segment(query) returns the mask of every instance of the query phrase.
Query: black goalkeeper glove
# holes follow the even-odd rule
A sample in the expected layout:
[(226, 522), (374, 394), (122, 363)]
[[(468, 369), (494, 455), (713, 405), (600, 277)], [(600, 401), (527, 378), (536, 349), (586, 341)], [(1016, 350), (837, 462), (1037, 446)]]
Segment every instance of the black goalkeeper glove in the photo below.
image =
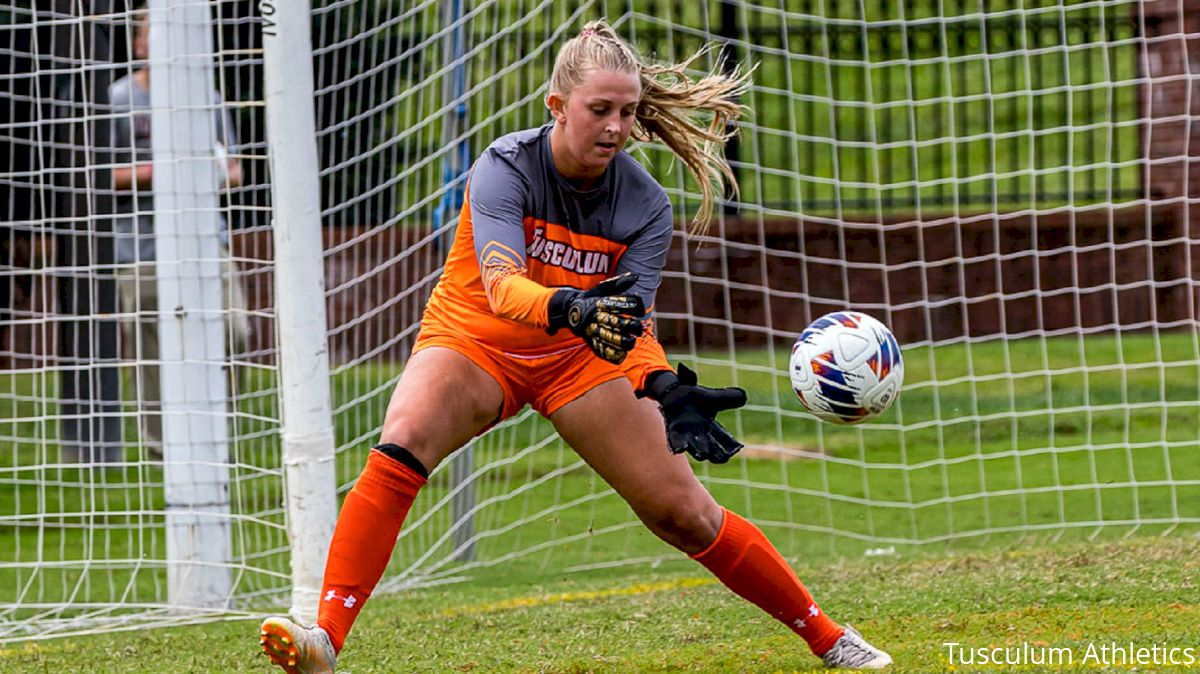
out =
[(666, 423), (668, 443), (672, 452), (678, 454), (686, 451), (698, 460), (724, 464), (744, 446), (728, 433), (714, 418), (719, 412), (739, 408), (746, 404), (747, 398), (744, 389), (733, 387), (713, 389), (698, 385), (696, 373), (680, 363), (677, 375), (669, 371), (654, 372), (647, 382), (646, 394), (658, 401)]
[(636, 284), (638, 277), (629, 271), (618, 276), (606, 279), (590, 290), (585, 291), (569, 288), (558, 289), (551, 297), (548, 306), (548, 333), (553, 334), (564, 327), (583, 339), (597, 356), (615, 364), (621, 364), (644, 330), (640, 319), (646, 312), (640, 295), (624, 293)]

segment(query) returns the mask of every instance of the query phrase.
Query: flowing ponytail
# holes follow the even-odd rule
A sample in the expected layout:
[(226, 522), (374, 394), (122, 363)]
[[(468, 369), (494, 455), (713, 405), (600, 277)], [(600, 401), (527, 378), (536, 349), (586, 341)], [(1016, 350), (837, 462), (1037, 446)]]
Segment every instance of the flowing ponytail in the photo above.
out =
[(641, 82), (641, 96), (631, 137), (641, 141), (659, 139), (681, 160), (700, 187), (701, 205), (689, 228), (690, 234), (701, 235), (707, 231), (717, 199), (729, 188), (736, 196), (738, 189), (735, 177), (724, 155), (724, 143), (738, 132), (734, 124), (744, 109), (736, 100), (749, 88), (749, 74), (737, 71), (727, 74), (714, 71), (695, 81), (685, 71), (712, 48), (710, 44), (678, 64), (648, 64), (604, 20), (588, 22), (579, 34), (566, 42), (557, 56), (550, 82), (550, 92), (566, 96), (594, 69), (638, 74)]

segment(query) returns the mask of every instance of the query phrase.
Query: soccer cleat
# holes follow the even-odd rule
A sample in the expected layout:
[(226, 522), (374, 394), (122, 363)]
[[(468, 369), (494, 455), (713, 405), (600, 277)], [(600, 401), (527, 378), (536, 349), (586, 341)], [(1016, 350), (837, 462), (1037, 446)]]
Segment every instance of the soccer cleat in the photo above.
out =
[(270, 617), (263, 621), (260, 632), (260, 644), (263, 651), (273, 663), (279, 666), (288, 674), (332, 674), (336, 666), (336, 655), (328, 634), (322, 628), (315, 626), (311, 628), (303, 627), (284, 617)]
[(850, 626), (846, 626), (844, 634), (837, 640), (831, 649), (822, 656), (822, 660), (827, 667), (849, 669), (881, 669), (893, 663), (892, 658), (886, 653), (866, 642), (860, 633)]

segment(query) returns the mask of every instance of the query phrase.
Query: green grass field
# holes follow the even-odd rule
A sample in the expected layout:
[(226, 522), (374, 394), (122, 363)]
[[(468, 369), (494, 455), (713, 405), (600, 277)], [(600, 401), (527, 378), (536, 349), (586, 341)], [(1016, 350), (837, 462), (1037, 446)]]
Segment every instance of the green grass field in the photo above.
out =
[[(517, 567), (507, 576), (373, 598), (340, 658), (343, 671), (359, 674), (413, 672), (820, 672), (819, 663), (789, 631), (736, 598), (689, 563), (574, 574), (534, 574)], [(1110, 643), (1198, 648), (1200, 545), (1195, 538), (1135, 538), (1119, 542), (1025, 547), (1009, 552), (844, 560), (811, 556), (797, 561), (796, 568), (832, 616), (856, 626), (896, 658), (895, 673), (1016, 671), (1012, 668), (948, 667), (946, 642), (956, 642), (970, 648), (1035, 646), (1071, 649), (1072, 667), (1022, 667), (1019, 672), (1196, 671), (1180, 667), (1097, 667), (1083, 662), (1089, 646)], [(7, 672), (275, 672), (257, 652), (256, 621), (243, 621), (13, 645), (0, 651), (0, 670)]]
[[(906, 387), (897, 406), (872, 426), (842, 429), (802, 416), (783, 375), (784, 352), (746, 351), (732, 368), (725, 353), (690, 358), (706, 382), (745, 386), (751, 405), (725, 421), (748, 444), (785, 448), (790, 460), (760, 454), (722, 466), (696, 466), (719, 501), (757, 521), (835, 613), (879, 636), (916, 672), (939, 664), (937, 642), (946, 634), (983, 639), (1003, 643), (1018, 638), (1073, 645), (1097, 638), (1172, 639), (1194, 623), (1200, 592), (1194, 583), (1200, 490), (1200, 360), (1193, 334), (1146, 334), (994, 341), (906, 349)], [(629, 511), (535, 415), (505, 425), (475, 444), (477, 533), (474, 562), (455, 561), (447, 507), (449, 470), (441, 470), (422, 494), (400, 540), (390, 573), (462, 581), (374, 601), (346, 661), (349, 671), (672, 671), (791, 671), (816, 664), (784, 631), (705, 581), (699, 570), (638, 526)], [(10, 603), (163, 601), (161, 468), (141, 461), (104, 472), (38, 465), (53, 453), (53, 424), (46, 424), (54, 379), (21, 373), (0, 384), (14, 402), (4, 434), (28, 438), (3, 455), (0, 511), (10, 516), (0, 533), (0, 600)], [(279, 605), (286, 587), (287, 559), (282, 523), (271, 375), (252, 372), (239, 408), (234, 533), (243, 611), (262, 612)], [(111, 671), (210, 671), (243, 671), (254, 662), (250, 623), (219, 623), (201, 627), (56, 641), (5, 650), (0, 671), (57, 670), (84, 651), (137, 654)], [(353, 478), (382, 415), (395, 367), (364, 366), (341, 370), (334, 379), (339, 439), (339, 482)], [(360, 643), (384, 648), (382, 661), (356, 649)], [(6, 621), (30, 616), (28, 608), (6, 613)], [(882, 548), (895, 554), (869, 559), (864, 552)], [(179, 639), (200, 640), (180, 656)], [(37, 573), (18, 565), (44, 560)]]

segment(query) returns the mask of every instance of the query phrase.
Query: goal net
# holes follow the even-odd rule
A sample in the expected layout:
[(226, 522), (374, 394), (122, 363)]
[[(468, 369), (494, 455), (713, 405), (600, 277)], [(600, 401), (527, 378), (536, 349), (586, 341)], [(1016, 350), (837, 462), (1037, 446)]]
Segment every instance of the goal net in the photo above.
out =
[(240, 239), (269, 227), (269, 190), (262, 125), (261, 51), (250, 4), (107, 0), (85, 3), (54, 1), (0, 7), (2, 49), (12, 67), (0, 75), (0, 134), (9, 150), (0, 169), (0, 207), (4, 212), (0, 284), (0, 559), (0, 640), (49, 637), (98, 629), (120, 629), (204, 619), (281, 601), (289, 585), (288, 545), (280, 502), (280, 416), (275, 402), (278, 371), (269, 337), (272, 327), (268, 251)]
[[(742, 191), (722, 205), (708, 236), (689, 239), (682, 230), (699, 203), (698, 189), (665, 148), (653, 142), (631, 149), (667, 189), (680, 221), (657, 303), (657, 332), (672, 360), (695, 368), (704, 383), (747, 388), (750, 404), (722, 420), (748, 448), (727, 466), (693, 465), (718, 500), (761, 526), (786, 556), (892, 554), (1128, 535), (1182, 535), (1200, 524), (1200, 350), (1188, 119), (1194, 112), (1184, 16), (1192, 2), (699, 2), (632, 0), (626, 2), (319, 0), (312, 7), (313, 100), (324, 270), (327, 343), (337, 495), (348, 492), (374, 442), (450, 242), (470, 163), (495, 137), (549, 121), (542, 101), (556, 49), (588, 20), (604, 16), (645, 55), (676, 62), (715, 42), (697, 68), (756, 65), (739, 139), (727, 149)], [(114, 257), (123, 190), (113, 184), (130, 151), (104, 135), (138, 115), (108, 99), (112, 83), (140, 69), (133, 48), (137, 18), (116, 0), (84, 17), (67, 1), (51, 11), (8, 9), (8, 48), (21, 64), (0, 91), (3, 135), (25, 151), (0, 168), (5, 193), (3, 355), (0, 376), (0, 641), (258, 612), (289, 606), (291, 549), (286, 496), (309, 486), (286, 482), (286, 424), (277, 322), (275, 172), (263, 109), (262, 35), (275, 25), (275, 3), (206, 2), (210, 41), (188, 49), (189, 77), (191, 98), (160, 99), (154, 137), (191, 138), (187, 128), (206, 128), (204, 143), (154, 144), (178, 168), (173, 192), (154, 184), (134, 213), (174, 225), (175, 283), (198, 323), (171, 333), (181, 349), (149, 356), (119, 328), (147, 311), (121, 306), (118, 279), (158, 281), (168, 265), (148, 269)], [(688, 561), (652, 536), (537, 414), (527, 410), (478, 438), (435, 471), (401, 532), (384, 589), (504, 573), (509, 566), (557, 571)], [(866, 425), (843, 428), (815, 421), (797, 403), (786, 374), (790, 343), (813, 317), (845, 307), (869, 313), (892, 326), (903, 348), (907, 381), (893, 410)], [(216, 570), (203, 597), (172, 596), (172, 574), (195, 566)], [(212, 560), (169, 543), (178, 527), (202, 527), (221, 550)], [(144, 427), (156, 415), (167, 424), (162, 456)], [(140, 374), (158, 365), (163, 395), (148, 397)], [(243, 343), (225, 326), (239, 315), (249, 329)], [(228, 179), (228, 157), (239, 160), (241, 180)], [(169, 419), (207, 420), (183, 430)], [(231, 260), (235, 285), (220, 283)]]

